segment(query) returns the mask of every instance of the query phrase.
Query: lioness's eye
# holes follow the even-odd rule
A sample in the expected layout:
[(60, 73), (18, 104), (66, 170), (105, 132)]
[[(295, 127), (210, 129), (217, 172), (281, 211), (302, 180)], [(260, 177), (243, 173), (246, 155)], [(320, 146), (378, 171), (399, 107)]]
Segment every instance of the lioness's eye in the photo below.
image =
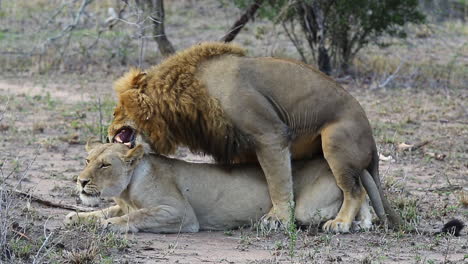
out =
[(111, 166), (112, 165), (108, 164), (102, 163), (104, 164), (101, 164), (100, 168), (107, 168)]

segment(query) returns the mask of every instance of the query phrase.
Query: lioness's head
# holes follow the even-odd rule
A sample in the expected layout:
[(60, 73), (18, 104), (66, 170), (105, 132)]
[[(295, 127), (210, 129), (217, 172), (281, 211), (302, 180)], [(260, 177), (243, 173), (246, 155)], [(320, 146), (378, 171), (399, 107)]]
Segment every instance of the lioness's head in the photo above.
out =
[(131, 179), (130, 174), (135, 167), (137, 163), (142, 157), (144, 153), (143, 147), (139, 145), (132, 149), (122, 144), (115, 144), (111, 143), (103, 144), (94, 140), (89, 140), (85, 147), (88, 154), (86, 161), (86, 166), (77, 179), (77, 184), (81, 199), (85, 204), (95, 206), (99, 201), (99, 197), (115, 197), (120, 195), (127, 187)]
[(136, 145), (137, 125), (136, 121), (140, 123), (149, 120), (153, 113), (153, 107), (152, 107), (150, 98), (143, 92), (146, 86), (147, 77), (145, 73), (138, 69), (132, 69), (114, 83), (115, 89), (119, 97), (118, 103), (114, 111), (114, 118), (108, 129), (108, 137), (110, 142), (115, 143), (121, 143), (131, 148), (132, 148)]

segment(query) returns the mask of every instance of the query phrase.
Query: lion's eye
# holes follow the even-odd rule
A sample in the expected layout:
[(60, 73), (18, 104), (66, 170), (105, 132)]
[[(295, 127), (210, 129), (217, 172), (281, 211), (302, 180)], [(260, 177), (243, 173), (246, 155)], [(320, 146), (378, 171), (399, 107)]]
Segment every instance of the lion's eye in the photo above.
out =
[(107, 168), (111, 166), (111, 164), (110, 164), (105, 163), (101, 164), (100, 168)]
[(90, 161), (89, 159), (85, 159), (86, 166), (87, 165), (88, 165)]

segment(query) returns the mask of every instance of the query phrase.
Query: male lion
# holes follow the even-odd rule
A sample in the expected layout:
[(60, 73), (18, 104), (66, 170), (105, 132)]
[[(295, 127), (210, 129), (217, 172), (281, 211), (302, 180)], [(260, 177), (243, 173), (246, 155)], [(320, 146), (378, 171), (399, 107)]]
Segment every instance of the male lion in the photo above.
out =
[[(223, 230), (251, 224), (259, 219), (272, 206), (264, 176), (258, 166), (234, 165), (229, 169), (213, 164), (195, 164), (151, 154), (145, 154), (141, 144), (132, 149), (121, 144), (90, 142), (86, 146), (88, 154), (86, 167), (79, 176), (77, 182), (82, 200), (88, 203), (98, 197), (112, 197), (118, 205), (88, 213), (69, 213), (65, 219), (65, 223), (73, 223), (81, 220), (94, 219), (115, 232), (136, 232), (143, 231), (159, 233), (186, 232), (196, 232), (200, 230)], [(341, 206), (343, 197), (326, 162), (322, 159), (294, 163), (294, 173), (295, 214), (299, 223), (306, 225), (318, 225), (321, 221), (333, 218)], [(361, 228), (371, 228), (371, 216), (367, 202), (363, 202), (358, 215)]]
[(178, 146), (187, 146), (191, 151), (209, 154), (222, 163), (242, 163), (256, 157), (264, 172), (273, 206), (264, 219), (274, 225), (276, 220), (287, 221), (289, 216), (289, 208), (293, 200), (293, 188), (290, 159), (299, 160), (323, 154), (335, 177), (338, 185), (343, 192), (344, 202), (336, 218), (326, 223), (324, 228), (337, 232), (347, 232), (365, 196), (360, 179), (362, 172), (368, 169), (380, 190), (378, 202), (373, 206), (385, 207), (385, 213), (378, 212), (378, 216), (386, 223), (388, 213), (390, 226), (398, 226), (399, 219), (383, 195), (378, 174), (378, 156), (370, 125), (363, 109), (351, 95), (330, 78), (313, 68), (297, 61), (274, 58), (252, 58), (244, 55), (244, 50), (233, 45), (218, 43), (206, 43), (194, 46), (171, 57), (145, 72), (133, 68), (116, 82), (115, 86), (119, 99), (108, 133), (110, 141), (123, 143), (131, 147), (135, 145), (135, 134), (139, 133), (147, 136), (154, 151), (161, 154), (172, 154)]

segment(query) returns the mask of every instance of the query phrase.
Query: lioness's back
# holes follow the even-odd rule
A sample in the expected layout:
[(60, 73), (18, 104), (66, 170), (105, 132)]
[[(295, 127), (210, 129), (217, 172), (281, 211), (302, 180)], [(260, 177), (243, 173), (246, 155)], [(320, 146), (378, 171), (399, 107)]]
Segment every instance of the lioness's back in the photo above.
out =
[[(194, 164), (159, 157), (154, 161), (160, 166), (163, 161), (168, 166), (177, 167), (177, 171), (174, 176), (179, 189), (193, 207), (200, 224), (200, 229), (223, 229), (243, 225), (247, 225), (263, 216), (272, 206), (265, 178), (259, 166), (247, 166), (243, 165), (227, 167), (222, 167), (218, 165)], [(293, 171), (294, 179), (294, 188), (296, 207), (296, 217), (298, 221), (303, 223), (318, 222), (324, 219), (333, 217), (338, 210), (342, 199), (341, 193), (324, 159), (317, 159), (305, 162), (297, 162)]]

